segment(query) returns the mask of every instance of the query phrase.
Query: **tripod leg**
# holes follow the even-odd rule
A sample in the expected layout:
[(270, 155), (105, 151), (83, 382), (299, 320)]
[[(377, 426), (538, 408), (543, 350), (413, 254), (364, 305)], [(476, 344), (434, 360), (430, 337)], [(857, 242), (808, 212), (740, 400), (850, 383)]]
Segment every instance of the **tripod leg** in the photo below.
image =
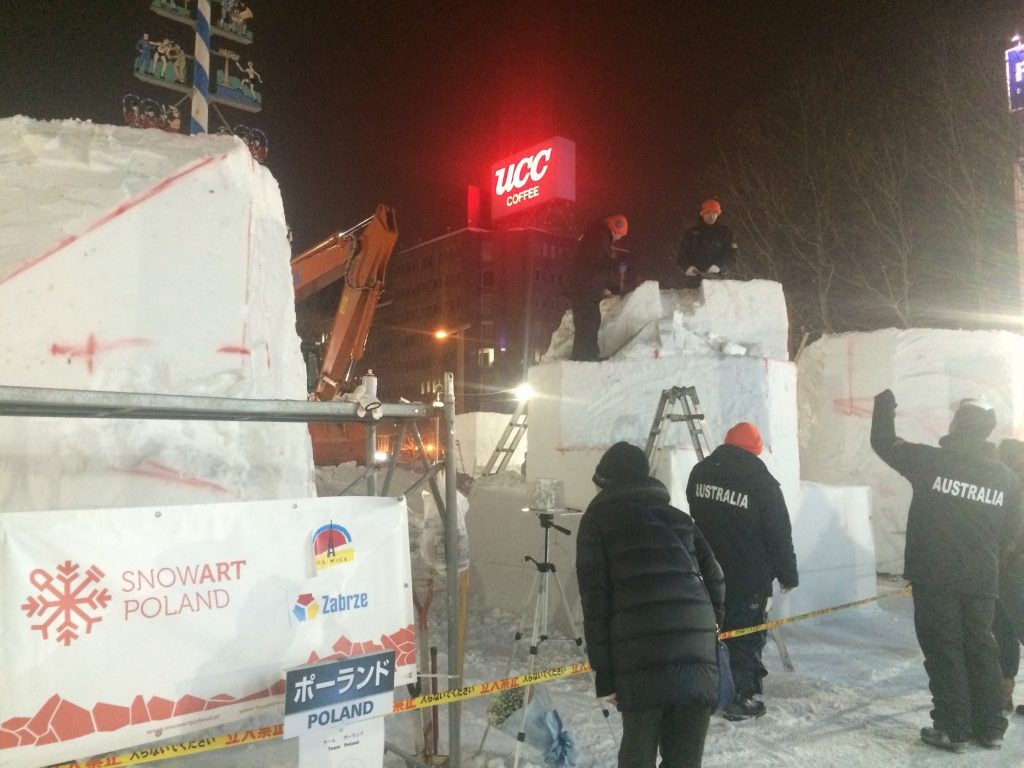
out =
[[(555, 580), (561, 597), (563, 610), (565, 611), (566, 619), (572, 633), (572, 638), (583, 660), (588, 660), (583, 645), (583, 638), (576, 626), (564, 588), (556, 571)], [(597, 699), (598, 706), (608, 725), (609, 733), (614, 743), (618, 746), (619, 742), (611, 725), (610, 718), (610, 711), (601, 699)], [(589, 674), (592, 684), (596, 685), (595, 675), (592, 670)]]
[[(547, 598), (548, 594), (547, 581), (548, 572), (538, 571), (539, 584), (537, 591), (529, 653), (528, 673), (534, 673), (540, 644), (546, 637)], [(525, 741), (525, 728), (527, 717), (527, 711), (531, 697), (532, 686), (526, 686), (523, 690), (523, 713), (514, 753), (513, 768), (518, 768), (521, 746)]]
[[(535, 600), (540, 587), (541, 574), (538, 570), (534, 576), (531, 586), (520, 606), (517, 615), (517, 623), (515, 629), (504, 677), (510, 677), (513, 666), (517, 642), (524, 636), (523, 627), (531, 600)], [(476, 755), (482, 754), (491, 726), (489, 721), (485, 727)]]

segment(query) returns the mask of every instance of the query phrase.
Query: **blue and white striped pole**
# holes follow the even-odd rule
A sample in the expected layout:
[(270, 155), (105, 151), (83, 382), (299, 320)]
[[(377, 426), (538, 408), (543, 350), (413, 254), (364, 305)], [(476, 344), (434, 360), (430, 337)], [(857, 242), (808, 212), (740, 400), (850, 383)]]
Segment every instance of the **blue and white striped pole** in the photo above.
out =
[(197, 0), (196, 31), (191, 110), (191, 127), (190, 131), (192, 135), (208, 132), (210, 53), (210, 19), (211, 15), (210, 0)]

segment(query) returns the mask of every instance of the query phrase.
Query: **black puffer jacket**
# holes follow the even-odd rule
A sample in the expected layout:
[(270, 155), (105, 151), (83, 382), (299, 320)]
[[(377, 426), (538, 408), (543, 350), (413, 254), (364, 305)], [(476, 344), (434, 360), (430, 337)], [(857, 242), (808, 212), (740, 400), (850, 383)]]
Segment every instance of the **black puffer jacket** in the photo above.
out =
[(758, 456), (734, 445), (723, 444), (693, 468), (689, 478), (686, 494), (691, 514), (709, 542), (724, 572), (730, 603), (757, 595), (772, 595), (772, 580), (777, 578), (784, 587), (797, 587), (799, 582), (788, 509), (778, 483)]
[(999, 564), (1002, 549), (1016, 540), (1022, 521), (1022, 495), (1020, 483), (1012, 472), (995, 458), (994, 446), (983, 439), (952, 433), (942, 438), (938, 447), (902, 441), (895, 434), (895, 401), (883, 393), (875, 398), (870, 445), (882, 460), (910, 481), (913, 491), (907, 522), (904, 576), (911, 583), (946, 589), (949, 593), (997, 597)]
[[(616, 694), (619, 710), (630, 711), (691, 703), (713, 704), (717, 696), (716, 619), (720, 622), (724, 608), (724, 585), (721, 570), (711, 550), (689, 516), (670, 505), (668, 490), (657, 479), (649, 478), (641, 483), (602, 490), (592, 501), (581, 521), (577, 541), (577, 573), (584, 617), (584, 630), (588, 656), (596, 677), (597, 696)], [(704, 575), (704, 584), (695, 570), (697, 563)]]
[(677, 263), (684, 272), (688, 267), (695, 266), (699, 272), (705, 272), (713, 265), (718, 266), (723, 274), (732, 269), (736, 260), (737, 247), (731, 229), (719, 222), (711, 225), (706, 224), (703, 220), (699, 220), (695, 225), (686, 231), (680, 244)]

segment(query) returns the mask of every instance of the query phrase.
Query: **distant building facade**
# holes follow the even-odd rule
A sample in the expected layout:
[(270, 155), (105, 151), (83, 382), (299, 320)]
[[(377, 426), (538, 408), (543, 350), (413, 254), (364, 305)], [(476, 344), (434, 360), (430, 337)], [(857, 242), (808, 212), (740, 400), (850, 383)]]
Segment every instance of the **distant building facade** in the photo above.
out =
[[(467, 227), (398, 251), (390, 261), (386, 279), (385, 298), (375, 315), (361, 368), (372, 369), (378, 378), (378, 394), (384, 401), (430, 401), (442, 385), (443, 372), (450, 371), (461, 378), (464, 395), (457, 404), (457, 412), (488, 410), (510, 412), (514, 407), (513, 389), (525, 380), (528, 367), (539, 362), (569, 305), (567, 295), (568, 263), (576, 240), (571, 233), (530, 227), (493, 230)], [(459, 330), (443, 340), (434, 335), (437, 330)]]

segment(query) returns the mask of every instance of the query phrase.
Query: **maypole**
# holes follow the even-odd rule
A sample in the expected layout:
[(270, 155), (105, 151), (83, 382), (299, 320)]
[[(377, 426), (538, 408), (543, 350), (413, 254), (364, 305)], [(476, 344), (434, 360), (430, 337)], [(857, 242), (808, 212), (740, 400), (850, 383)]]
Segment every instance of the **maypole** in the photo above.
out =
[(191, 107), (191, 134), (207, 133), (209, 124), (209, 82), (210, 60), (210, 0), (197, 0), (196, 30)]

